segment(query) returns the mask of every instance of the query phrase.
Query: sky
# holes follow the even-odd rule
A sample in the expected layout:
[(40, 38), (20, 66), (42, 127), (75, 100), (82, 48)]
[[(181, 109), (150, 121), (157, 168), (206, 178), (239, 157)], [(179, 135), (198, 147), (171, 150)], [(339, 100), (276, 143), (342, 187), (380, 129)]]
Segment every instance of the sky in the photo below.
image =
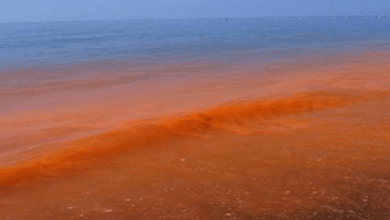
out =
[(390, 0), (0, 0), (0, 23), (15, 22), (67, 21), (82, 20), (106, 20), (129, 19), (150, 19), (173, 18), (231, 18), (254, 17), (287, 16), (328, 16), (351, 15), (377, 15), (390, 16)]

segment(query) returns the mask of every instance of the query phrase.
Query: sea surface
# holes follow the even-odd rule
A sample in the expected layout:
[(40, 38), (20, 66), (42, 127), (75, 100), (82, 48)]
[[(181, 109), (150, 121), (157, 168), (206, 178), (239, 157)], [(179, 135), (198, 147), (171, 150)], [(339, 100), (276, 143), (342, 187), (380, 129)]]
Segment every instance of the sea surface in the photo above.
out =
[(387, 219), (390, 215), (390, 172), (390, 16), (375, 16), (297, 17), (150, 20), (80, 21), (0, 24), (0, 219), (308, 219)]
[[(343, 17), (285, 17), (263, 18), (223, 19), (140, 20), (132, 21), (78, 21), (31, 23), (8, 23), (0, 24), (0, 65), (2, 70), (48, 66), (54, 65), (119, 60), (134, 62), (165, 62), (172, 59), (178, 61), (207, 60), (211, 58), (224, 61), (237, 60), (240, 56), (257, 55), (265, 59), (276, 59), (308, 53), (318, 50), (325, 50), (331, 53), (338, 53), (354, 49), (347, 46), (361, 43), (388, 43), (390, 31), (389, 26), (390, 18), (377, 16), (347, 16)], [(287, 54), (279, 51), (286, 49), (291, 51)]]

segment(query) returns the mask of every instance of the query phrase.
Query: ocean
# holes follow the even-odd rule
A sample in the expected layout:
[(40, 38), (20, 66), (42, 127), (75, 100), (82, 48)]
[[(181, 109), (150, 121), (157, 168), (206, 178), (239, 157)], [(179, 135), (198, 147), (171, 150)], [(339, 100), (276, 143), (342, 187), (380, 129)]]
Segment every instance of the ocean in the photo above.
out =
[[(301, 53), (333, 48), (327, 52), (340, 53), (353, 43), (387, 43), (389, 39), (389, 27), (390, 18), (374, 16), (346, 16), (344, 17), (285, 17), (263, 18), (221, 19), (194, 19), (118, 21), (79, 21), (57, 22), (27, 23), (5, 23), (0, 26), (1, 71), (12, 69), (38, 67), (56, 65), (70, 65), (78, 63), (118, 60), (129, 62), (165, 62), (171, 60), (180, 61), (207, 60), (211, 58), (223, 61), (238, 60), (237, 52), (241, 56), (255, 55), (260, 56), (264, 59), (278, 59), (284, 56), (297, 56)], [(288, 55), (281, 53), (277, 54), (272, 52), (291, 49)]]
[(380, 219), (390, 215), (389, 191), (390, 137), (390, 16), (375, 16), (297, 17), (195, 19), (177, 19), (11, 23), (0, 24), (0, 219), (259, 219), (319, 219), (337, 216), (342, 219), (352, 216)]

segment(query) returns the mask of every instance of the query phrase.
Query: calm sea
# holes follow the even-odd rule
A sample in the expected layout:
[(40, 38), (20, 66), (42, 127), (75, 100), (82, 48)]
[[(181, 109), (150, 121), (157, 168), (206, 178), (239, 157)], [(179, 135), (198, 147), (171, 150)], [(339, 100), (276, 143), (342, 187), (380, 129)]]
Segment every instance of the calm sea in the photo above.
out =
[(366, 16), (351, 16), (347, 17), (290, 17), (268, 18), (222, 19), (167, 20), (109, 21), (79, 21), (32, 23), (8, 23), (0, 24), (0, 71), (4, 73), (12, 69), (74, 64), (78, 63), (108, 61), (123, 61), (142, 64), (175, 61), (215, 60), (233, 62), (254, 57), (261, 59), (277, 59), (297, 56), (307, 53), (336, 53), (365, 48), (385, 49), (390, 39), (390, 17)]

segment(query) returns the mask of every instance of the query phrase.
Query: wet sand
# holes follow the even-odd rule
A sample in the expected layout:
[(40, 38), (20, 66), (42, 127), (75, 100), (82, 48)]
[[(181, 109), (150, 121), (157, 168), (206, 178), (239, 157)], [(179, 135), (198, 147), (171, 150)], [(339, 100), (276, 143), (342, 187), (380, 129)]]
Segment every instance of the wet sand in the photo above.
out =
[(386, 219), (390, 217), (390, 102), (389, 53), (365, 53), (360, 54), (328, 55), (269, 63), (254, 63), (232, 66), (222, 63), (199, 63), (170, 65), (132, 72), (118, 71), (93, 77), (80, 71), (80, 78), (64, 78), (60, 73), (51, 80), (43, 77), (23, 86), (11, 86), (13, 78), (8, 78), (1, 91), (1, 118), (0, 219), (329, 219)]

